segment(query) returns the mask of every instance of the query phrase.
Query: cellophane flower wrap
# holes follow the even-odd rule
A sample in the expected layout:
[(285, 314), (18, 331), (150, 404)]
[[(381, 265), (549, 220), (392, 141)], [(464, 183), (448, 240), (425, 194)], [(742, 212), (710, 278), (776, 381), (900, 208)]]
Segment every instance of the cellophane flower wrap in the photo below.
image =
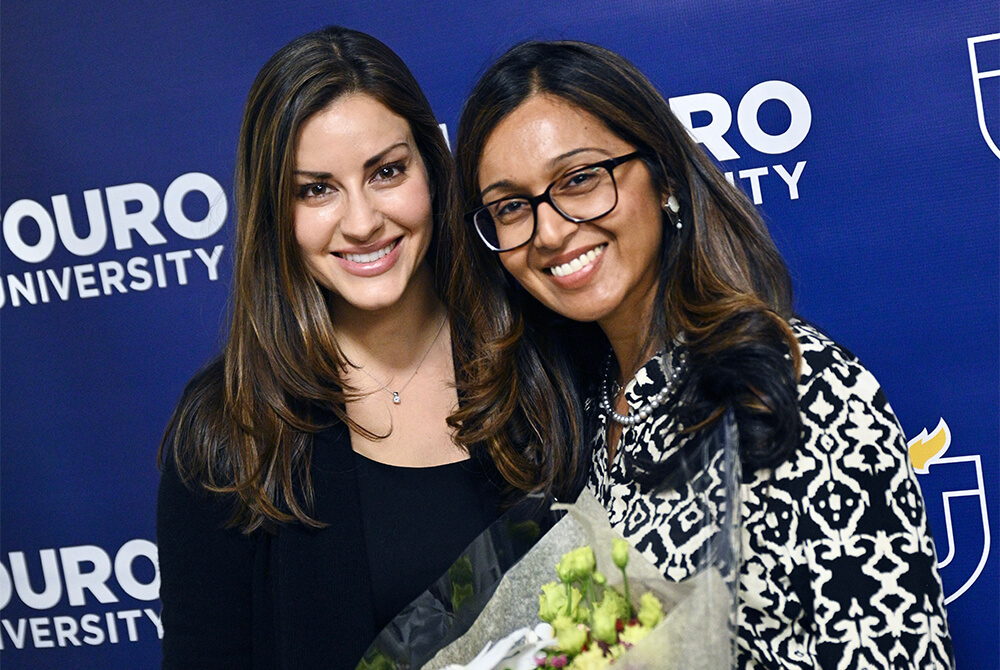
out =
[[(476, 540), (457, 562), (473, 589), (456, 610), (448, 611), (455, 581), (447, 575), (406, 610), (375, 641), (358, 670), (402, 670), (412, 668), (431, 670), (534, 670), (540, 648), (555, 644), (539, 615), (539, 600), (545, 585), (558, 580), (556, 569), (564, 555), (583, 546), (592, 547), (598, 568), (609, 585), (623, 591), (622, 577), (612, 553), (620, 535), (609, 526), (606, 511), (587, 490), (572, 504), (553, 504), (551, 514), (534, 509), (534, 519), (500, 520)], [(638, 611), (643, 594), (651, 593), (663, 604), (664, 618), (609, 666), (617, 670), (729, 670), (733, 666), (738, 597), (740, 473), (735, 423), (728, 414), (703, 442), (696, 455), (686, 463), (686, 485), (695, 486), (699, 497), (699, 513), (691, 516), (691, 523), (700, 525), (699, 572), (680, 582), (669, 580), (633, 546), (628, 546), (628, 584), (633, 607)], [(506, 561), (489, 558), (505, 554), (493, 545), (507, 543), (507, 529), (520, 523), (542, 531), (551, 523), (551, 528), (536, 539), (524, 539), (518, 550), (525, 550), (518, 560), (507, 546)], [(604, 668), (604, 664), (578, 665), (566, 668)]]

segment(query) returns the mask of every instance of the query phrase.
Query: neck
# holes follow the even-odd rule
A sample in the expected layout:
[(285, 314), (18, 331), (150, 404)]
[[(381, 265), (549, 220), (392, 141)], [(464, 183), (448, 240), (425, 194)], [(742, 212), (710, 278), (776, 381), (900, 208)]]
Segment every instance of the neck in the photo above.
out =
[(651, 329), (655, 289), (636, 300), (627, 301), (608, 317), (598, 322), (610, 343), (619, 368), (619, 382), (623, 387), (637, 370), (656, 353), (659, 342), (657, 338), (648, 338)]
[(627, 385), (628, 380), (632, 378), (635, 374), (656, 352), (655, 342), (647, 345), (645, 333), (633, 333), (628, 336), (614, 337), (605, 330), (611, 344), (614, 355), (618, 365), (619, 373), (618, 383), (622, 386)]
[(400, 299), (389, 307), (379, 310), (360, 310), (335, 297), (332, 313), (333, 324), (340, 348), (353, 364), (389, 371), (412, 368), (416, 360), (424, 355), (430, 342), (446, 317), (446, 308), (434, 292), (430, 267), (424, 264), (413, 277)]

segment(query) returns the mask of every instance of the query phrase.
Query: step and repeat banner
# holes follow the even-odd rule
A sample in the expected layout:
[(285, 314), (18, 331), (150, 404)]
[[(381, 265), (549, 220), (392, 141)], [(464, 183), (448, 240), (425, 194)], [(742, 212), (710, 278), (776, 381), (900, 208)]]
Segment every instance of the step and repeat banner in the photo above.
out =
[(971, 0), (946, 9), (938, 2), (769, 2), (628, 0), (592, 3), (510, 2), (216, 2), (48, 3), (5, 3), (0, 22), (0, 216), (0, 381), (0, 660), (5, 668), (149, 668), (158, 665), (160, 628), (154, 514), (158, 474), (155, 456), (162, 429), (188, 377), (220, 347), (224, 334), (233, 234), (231, 175), (242, 105), (256, 71), (277, 48), (299, 34), (333, 22), (370, 32), (396, 50), (413, 69), (453, 142), (463, 98), (488, 63), (515, 42), (535, 37), (590, 40), (622, 53), (651, 77), (684, 123), (764, 212), (794, 277), (798, 311), (857, 354), (879, 378), (906, 432), (933, 529), (959, 667), (998, 667), (998, 588), (1000, 312), (1000, 17), (994, 0)]

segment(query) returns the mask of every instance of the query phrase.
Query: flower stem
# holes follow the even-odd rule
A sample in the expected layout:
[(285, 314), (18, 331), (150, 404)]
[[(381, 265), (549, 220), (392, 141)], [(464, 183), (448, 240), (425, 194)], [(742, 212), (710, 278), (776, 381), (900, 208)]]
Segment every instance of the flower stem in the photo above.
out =
[(629, 583), (625, 567), (620, 568), (623, 575), (623, 580), (624, 596), (629, 608), (629, 618), (632, 619), (635, 615), (635, 610), (632, 604), (629, 587)]

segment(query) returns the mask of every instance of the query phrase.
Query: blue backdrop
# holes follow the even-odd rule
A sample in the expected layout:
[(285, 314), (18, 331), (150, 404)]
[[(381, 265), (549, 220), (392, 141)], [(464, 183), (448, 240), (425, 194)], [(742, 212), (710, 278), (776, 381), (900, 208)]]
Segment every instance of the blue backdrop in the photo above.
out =
[(463, 97), (490, 60), (525, 38), (574, 38), (596, 42), (624, 54), (646, 72), (728, 172), (760, 205), (793, 272), (799, 311), (856, 353), (880, 380), (910, 440), (935, 536), (958, 663), (963, 668), (992, 668), (998, 664), (998, 512), (1000, 244), (1000, 21), (995, 1), (973, 0), (945, 10), (939, 2), (872, 3), (858, 2), (609, 1), (581, 6), (528, 1), (407, 3), (229, 2), (175, 3), (93, 1), (76, 7), (31, 1), (4, 4), (0, 25), (2, 100), (0, 123), (0, 354), (3, 358), (0, 421), (0, 656), (6, 668), (136, 668), (158, 664), (159, 630), (154, 512), (158, 475), (154, 459), (160, 433), (186, 380), (221, 344), (232, 253), (231, 178), (241, 107), (256, 71), (277, 48), (299, 34), (333, 22), (370, 32), (387, 43), (410, 65), (453, 139)]

